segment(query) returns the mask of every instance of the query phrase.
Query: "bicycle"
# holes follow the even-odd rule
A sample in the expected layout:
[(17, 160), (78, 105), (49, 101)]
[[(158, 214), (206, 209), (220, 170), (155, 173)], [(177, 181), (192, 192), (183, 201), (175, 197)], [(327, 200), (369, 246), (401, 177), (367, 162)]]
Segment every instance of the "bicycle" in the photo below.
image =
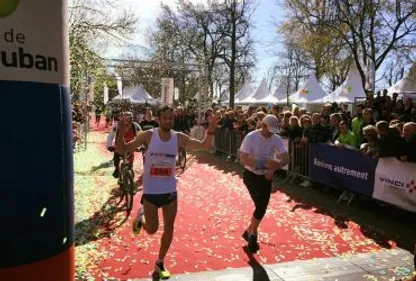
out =
[(130, 159), (132, 155), (132, 152), (122, 155), (119, 167), (120, 175), (118, 183), (122, 192), (122, 196), (120, 202), (125, 199), (127, 211), (131, 212), (133, 206), (134, 192), (135, 185), (134, 180), (134, 176), (133, 163), (130, 163)]
[(177, 163), (176, 161), (177, 165), (178, 166), (183, 170), (185, 170), (187, 161), (186, 153), (186, 149), (184, 147), (180, 147), (178, 152)]

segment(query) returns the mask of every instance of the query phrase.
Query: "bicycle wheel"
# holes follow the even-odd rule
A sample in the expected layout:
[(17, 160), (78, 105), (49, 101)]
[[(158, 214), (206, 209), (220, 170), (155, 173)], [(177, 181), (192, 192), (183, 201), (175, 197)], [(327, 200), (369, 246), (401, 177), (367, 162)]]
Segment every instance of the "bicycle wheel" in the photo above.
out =
[(126, 207), (128, 211), (129, 212), (130, 212), (133, 206), (134, 188), (134, 179), (133, 172), (128, 168), (126, 168), (123, 173), (123, 190), (124, 196), (126, 199)]
[(179, 164), (180, 168), (184, 170), (186, 166), (187, 159), (186, 158), (186, 150), (182, 148), (181, 150), (180, 148), (179, 155)]

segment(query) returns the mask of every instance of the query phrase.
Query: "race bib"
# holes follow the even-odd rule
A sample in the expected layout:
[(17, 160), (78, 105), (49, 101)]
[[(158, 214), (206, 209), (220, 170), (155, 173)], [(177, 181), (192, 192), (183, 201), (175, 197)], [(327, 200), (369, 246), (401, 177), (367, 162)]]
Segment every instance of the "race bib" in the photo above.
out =
[(165, 155), (161, 154), (157, 155), (153, 154), (152, 156), (152, 160), (153, 160), (150, 167), (150, 176), (155, 177), (171, 177), (174, 175), (175, 163), (175, 156), (171, 157), (171, 155)]
[(150, 175), (153, 177), (170, 177), (173, 175), (172, 168), (170, 167), (164, 167), (156, 166), (152, 166), (150, 170)]

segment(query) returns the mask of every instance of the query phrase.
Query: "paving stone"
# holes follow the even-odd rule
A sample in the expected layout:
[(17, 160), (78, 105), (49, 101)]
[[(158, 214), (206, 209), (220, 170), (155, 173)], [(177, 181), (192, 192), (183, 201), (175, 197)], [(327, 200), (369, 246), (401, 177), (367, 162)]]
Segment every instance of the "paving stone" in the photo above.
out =
[(385, 268), (390, 268), (402, 266), (411, 267), (413, 262), (413, 255), (406, 251), (402, 250), (394, 250), (390, 251), (386, 251), (375, 253), (362, 254), (351, 257), (346, 259), (347, 261), (360, 267), (368, 271), (373, 271)]
[(370, 276), (373, 278), (377, 278), (373, 280), (401, 280), (412, 275), (413, 269), (411, 266), (397, 266), (399, 267), (394, 267), (381, 269), (370, 271), (368, 271), (368, 276)]
[(367, 273), (362, 271), (356, 272), (350, 272), (352, 271), (343, 274), (339, 272), (335, 274), (326, 274), (310, 275), (293, 277), (289, 277), (284, 279), (286, 281), (340, 281), (369, 281), (372, 279), (366, 279), (365, 275), (369, 273)]
[[(360, 254), (348, 257), (323, 258), (304, 261), (298, 261), (269, 265), (265, 265), (262, 267), (230, 269), (179, 275), (171, 277), (170, 281), (335, 281), (357, 281), (380, 280), (400, 280), (411, 275), (413, 268), (413, 255), (406, 251), (402, 250), (390, 250), (374, 253)], [(151, 279), (136, 279), (133, 281), (151, 281)]]
[(289, 277), (306, 276), (320, 274), (329, 274), (335, 272), (345, 272), (352, 271), (359, 272), (364, 270), (360, 268), (355, 265), (343, 260), (339, 258), (325, 258), (321, 259), (317, 259), (304, 261), (298, 261), (285, 263), (281, 264), (271, 265), (266, 266), (269, 268), (279, 276), (285, 279)]
[(225, 270), (215, 271), (196, 273), (197, 274), (181, 275), (178, 280), (179, 281), (234, 281), (283, 281), (283, 279), (279, 278), (274, 272), (265, 267), (255, 267), (253, 268), (249, 267), (247, 268), (229, 269)]

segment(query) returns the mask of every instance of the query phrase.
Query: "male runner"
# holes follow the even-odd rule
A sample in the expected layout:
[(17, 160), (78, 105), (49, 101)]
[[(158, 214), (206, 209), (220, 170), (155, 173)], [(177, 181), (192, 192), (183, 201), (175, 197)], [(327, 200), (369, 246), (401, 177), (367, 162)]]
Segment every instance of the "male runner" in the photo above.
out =
[(272, 115), (266, 115), (259, 124), (259, 129), (248, 134), (244, 139), (240, 149), (240, 161), (245, 167), (243, 178), (244, 184), (246, 185), (255, 206), (255, 210), (251, 219), (251, 222), (247, 230), (243, 233), (243, 237), (248, 243), (248, 249), (254, 253), (260, 249), (257, 240), (258, 227), (266, 212), (271, 194), (277, 191), (276, 187), (272, 188), (272, 183), (274, 172), (279, 169), (285, 166), (289, 163), (289, 155), (281, 137), (277, 134), (279, 131), (279, 122), (276, 116)]
[[(144, 206), (139, 212), (137, 217), (133, 225), (133, 230), (138, 234), (142, 228), (149, 234), (153, 234), (157, 232), (159, 224), (158, 213), (158, 209), (162, 208), (164, 220), (164, 229), (161, 241), (159, 256), (155, 266), (155, 272), (163, 279), (169, 278), (170, 274), (166, 269), (164, 265), (164, 259), (170, 246), (173, 236), (174, 224), (177, 211), (177, 189), (176, 191), (177, 180), (175, 175), (176, 169), (176, 157), (178, 150), (181, 146), (190, 149), (202, 149), (209, 150), (211, 145), (217, 122), (215, 118), (212, 120), (207, 131), (207, 135), (203, 141), (199, 141), (191, 138), (183, 133), (177, 132), (172, 130), (175, 115), (174, 110), (171, 106), (163, 105), (159, 110), (158, 115), (160, 128), (156, 128), (146, 131), (139, 135), (131, 142), (125, 143), (120, 133), (116, 141), (119, 152), (122, 153), (133, 151), (142, 145), (148, 147), (146, 154), (146, 161), (144, 166), (143, 181), (143, 194), (141, 202)], [(121, 132), (126, 130), (128, 127), (125, 122), (121, 121), (119, 127)]]
[[(114, 157), (113, 158), (115, 169), (113, 173), (113, 177), (118, 178), (119, 176), (119, 168), (120, 158), (122, 154), (117, 147), (113, 145), (113, 141), (116, 136), (120, 135), (119, 122), (114, 125), (109, 134), (107, 138), (106, 147), (107, 145), (107, 150), (114, 153)], [(133, 114), (130, 112), (123, 112), (122, 117), (126, 123), (125, 123), (128, 128), (127, 130), (123, 130), (124, 133), (121, 135), (125, 138), (123, 139), (128, 142), (134, 139), (137, 134), (142, 130), (139, 124), (133, 121)], [(130, 164), (134, 162), (134, 154), (134, 152), (129, 160)]]

